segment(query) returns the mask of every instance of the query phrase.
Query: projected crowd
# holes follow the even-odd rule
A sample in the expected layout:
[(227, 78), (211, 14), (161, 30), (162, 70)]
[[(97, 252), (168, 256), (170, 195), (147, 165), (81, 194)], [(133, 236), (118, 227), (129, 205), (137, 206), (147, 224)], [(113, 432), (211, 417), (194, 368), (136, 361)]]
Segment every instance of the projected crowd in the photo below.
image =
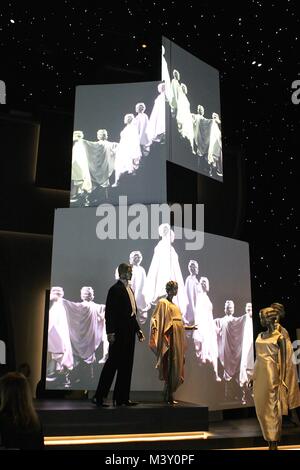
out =
[(165, 84), (161, 82), (158, 86), (158, 95), (154, 101), (150, 116), (146, 112), (146, 104), (141, 102), (135, 104), (135, 114), (129, 113), (124, 116), (124, 126), (120, 133), (119, 142), (110, 142), (108, 129), (98, 129), (97, 134), (97, 141), (89, 141), (84, 138), (84, 133), (81, 129), (73, 132), (73, 140), (71, 186), (71, 195), (70, 204), (74, 206), (89, 206), (94, 204), (98, 189), (116, 188), (122, 179), (123, 175), (134, 175), (138, 172), (143, 158), (148, 157), (153, 143), (165, 144)]
[(172, 80), (169, 71), (169, 67), (165, 58), (165, 49), (162, 45), (162, 80), (165, 84), (165, 96), (170, 108), (172, 118), (176, 119), (177, 129), (181, 137), (187, 141), (191, 152), (198, 160), (198, 167), (202, 168), (203, 172), (218, 179), (223, 177), (222, 160), (222, 143), (220, 126), (221, 122), (218, 113), (213, 112), (211, 118), (204, 117), (205, 110), (202, 104), (198, 104), (195, 112), (191, 112), (191, 105), (188, 96), (188, 86), (181, 81), (181, 76), (179, 71), (175, 69), (172, 72)]
[[(178, 294), (173, 300), (179, 307), (186, 325), (197, 324), (197, 330), (185, 333), (194, 352), (195, 360), (201, 368), (203, 364), (209, 365), (213, 372), (215, 381), (225, 383), (225, 399), (233, 382), (238, 385), (241, 391), (241, 403), (246, 404), (249, 397), (247, 382), (254, 365), (253, 352), (252, 306), (250, 302), (246, 303), (244, 312), (238, 312), (239, 316), (235, 315), (234, 299), (224, 299), (224, 314), (213, 311), (213, 304), (209, 297), (210, 287), (209, 278), (199, 275), (199, 264), (197, 260), (191, 259), (186, 267), (189, 274), (184, 281), (177, 254), (172, 244), (174, 240), (174, 233), (168, 224), (162, 224), (159, 228), (160, 241), (156, 245), (148, 271), (142, 266), (143, 256), (139, 250), (130, 252), (129, 263), (133, 266), (131, 284), (135, 295), (138, 312), (138, 320), (147, 335), (149, 328), (150, 318), (159, 299), (165, 296), (165, 284), (171, 279), (178, 283)], [(104, 363), (107, 358), (109, 345), (105, 327), (105, 304), (94, 303), (94, 289), (90, 286), (83, 286), (80, 293), (81, 303), (65, 299), (63, 287), (52, 287), (50, 297), (51, 304), (49, 312), (47, 388), (71, 388), (81, 382), (83, 388), (93, 388), (97, 382), (99, 373), (99, 364)], [(114, 275), (117, 279), (117, 270)]]

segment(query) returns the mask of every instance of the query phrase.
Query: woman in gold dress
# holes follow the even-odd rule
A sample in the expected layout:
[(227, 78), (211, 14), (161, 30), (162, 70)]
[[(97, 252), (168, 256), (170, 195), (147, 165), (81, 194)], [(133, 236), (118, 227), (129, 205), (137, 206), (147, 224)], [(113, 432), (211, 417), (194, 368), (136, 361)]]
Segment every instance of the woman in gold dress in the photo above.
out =
[(282, 419), (282, 415), (287, 414), (287, 387), (285, 382), (286, 372), (286, 342), (284, 337), (276, 327), (276, 322), (278, 313), (275, 309), (268, 307), (259, 311), (261, 325), (268, 330), (259, 334), (256, 340), (256, 358), (253, 377), (253, 393), (256, 412), (264, 438), (268, 442), (269, 450), (277, 450), (277, 444), (281, 437)]
[(173, 297), (177, 295), (178, 285), (176, 281), (169, 281), (166, 286), (167, 297), (159, 300), (151, 319), (151, 326), (149, 346), (155, 354), (157, 358), (156, 368), (159, 370), (159, 379), (165, 381), (165, 399), (170, 405), (176, 403), (173, 398), (173, 394), (184, 381), (184, 356), (186, 344), (185, 333), (185, 329), (190, 330), (196, 329), (196, 325), (184, 325), (181, 313), (177, 305), (172, 302)]

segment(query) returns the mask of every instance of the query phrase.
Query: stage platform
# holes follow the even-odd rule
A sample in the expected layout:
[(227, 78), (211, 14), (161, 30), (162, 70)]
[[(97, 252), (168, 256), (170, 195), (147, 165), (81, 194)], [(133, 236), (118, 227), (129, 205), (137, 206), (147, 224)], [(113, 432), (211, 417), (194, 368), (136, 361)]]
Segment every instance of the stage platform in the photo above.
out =
[(43, 400), (35, 400), (35, 406), (43, 424), (44, 434), (48, 436), (54, 436), (99, 435), (159, 433), (189, 432), (200, 431), (208, 431), (208, 408), (200, 405), (181, 402), (173, 406), (157, 402), (144, 402), (132, 407), (117, 407), (99, 408), (87, 400)]
[[(47, 450), (65, 449), (114, 450), (126, 451), (161, 450), (232, 450), (267, 449), (266, 444), (262, 436), (259, 424), (251, 409), (234, 410), (234, 419), (225, 419), (210, 421), (213, 417), (213, 413), (209, 413), (207, 407), (180, 402), (174, 406), (170, 406), (163, 403), (151, 402), (143, 402), (134, 407), (118, 407), (98, 408), (87, 400), (48, 400), (44, 399), (35, 401), (36, 408), (43, 424), (46, 446)], [(282, 438), (280, 444), (280, 448), (300, 448), (300, 425), (287, 420), (283, 424)], [(240, 410), (241, 415), (248, 416), (241, 419), (237, 418)]]

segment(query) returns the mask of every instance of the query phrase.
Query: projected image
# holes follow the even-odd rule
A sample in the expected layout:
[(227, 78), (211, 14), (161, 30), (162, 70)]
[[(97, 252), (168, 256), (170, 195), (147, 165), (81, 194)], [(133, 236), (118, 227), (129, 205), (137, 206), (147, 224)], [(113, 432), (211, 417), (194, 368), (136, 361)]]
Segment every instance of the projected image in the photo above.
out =
[(73, 141), (70, 206), (75, 207), (96, 206), (101, 203), (106, 202), (118, 204), (118, 195), (127, 195), (129, 203), (138, 201), (144, 203), (161, 202), (166, 199), (165, 188), (165, 136), (166, 132), (165, 119), (165, 84), (158, 82), (147, 82), (119, 85), (109, 85), (83, 86), (77, 87)]
[[(56, 210), (54, 238), (49, 316), (46, 389), (96, 389), (103, 364), (107, 360), (109, 346), (105, 325), (105, 303), (108, 290), (118, 279), (117, 266), (124, 261), (133, 265), (131, 284), (137, 307), (137, 319), (146, 338), (145, 342), (136, 344), (132, 382), (132, 391), (162, 391), (164, 383), (159, 380), (155, 357), (149, 345), (151, 322), (154, 313), (161, 300), (166, 298), (166, 284), (170, 279), (178, 283), (178, 291), (172, 302), (179, 307), (185, 331), (185, 368), (184, 382), (177, 390), (174, 398), (188, 402), (206, 404), (212, 409), (218, 409), (242, 406), (253, 406), (251, 390), (246, 386), (254, 365), (253, 352), (253, 335), (248, 245), (243, 242), (205, 233), (204, 247), (197, 251), (186, 250), (185, 239), (175, 238), (176, 230), (167, 223), (160, 224), (157, 228), (157, 238), (145, 240), (98, 240), (95, 229), (97, 221), (94, 209)], [(197, 329), (187, 329), (195, 324)]]
[(163, 37), (162, 54), (162, 80), (165, 84), (165, 94), (171, 121), (170, 125), (171, 135), (171, 152), (169, 158), (175, 163), (213, 178), (219, 181), (223, 181), (223, 164), (220, 111), (219, 76), (218, 71), (196, 58), (167, 39)]

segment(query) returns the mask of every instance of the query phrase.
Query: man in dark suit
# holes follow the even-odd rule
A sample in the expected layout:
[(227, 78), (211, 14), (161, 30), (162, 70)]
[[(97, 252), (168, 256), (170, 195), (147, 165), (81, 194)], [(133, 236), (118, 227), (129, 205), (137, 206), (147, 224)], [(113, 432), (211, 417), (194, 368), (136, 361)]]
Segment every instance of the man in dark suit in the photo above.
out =
[(117, 406), (132, 406), (138, 404), (129, 400), (130, 387), (134, 355), (135, 341), (135, 334), (140, 341), (144, 341), (145, 337), (139, 326), (138, 322), (136, 318), (137, 308), (133, 292), (129, 285), (129, 282), (132, 276), (132, 266), (124, 262), (118, 266), (119, 279), (108, 291), (105, 310), (106, 330), (109, 343), (109, 351), (108, 358), (102, 370), (98, 385), (93, 401), (98, 406), (107, 406), (104, 401), (108, 394), (116, 372), (117, 374), (113, 395), (113, 403)]

